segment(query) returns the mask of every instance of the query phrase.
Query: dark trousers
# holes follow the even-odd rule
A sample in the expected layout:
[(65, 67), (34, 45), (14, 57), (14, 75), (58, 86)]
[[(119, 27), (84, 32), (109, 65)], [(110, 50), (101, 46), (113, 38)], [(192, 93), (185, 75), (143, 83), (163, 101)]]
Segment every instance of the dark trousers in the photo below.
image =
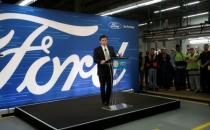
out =
[(140, 85), (139, 88), (140, 86), (140, 91), (142, 91), (143, 85), (144, 75), (144, 71), (142, 70), (141, 69), (139, 73), (140, 77), (139, 75), (140, 79)]
[(101, 95), (101, 99), (103, 104), (108, 104), (110, 103), (110, 99), (112, 91), (112, 76), (110, 75), (113, 75), (109, 72), (108, 71), (105, 75), (99, 76), (100, 86)]
[(171, 84), (171, 73), (169, 73), (169, 71), (162, 70), (161, 73), (160, 77), (161, 81), (161, 86), (163, 86), (163, 88), (168, 89), (170, 88)]
[(161, 89), (163, 85), (162, 77), (161, 76), (162, 74), (161, 69), (157, 69), (157, 87), (158, 85)]
[(148, 68), (146, 68), (144, 72), (145, 82), (146, 86), (150, 85), (149, 84), (149, 81), (148, 74), (149, 76), (148, 72)]
[(200, 71), (200, 75), (201, 89), (204, 91), (209, 91), (210, 89), (210, 78), (209, 80), (210, 76), (210, 71), (209, 71), (202, 69)]
[(189, 72), (187, 71), (186, 73), (187, 85), (190, 90), (191, 88), (191, 86), (189, 78)]
[(176, 69), (175, 72), (174, 82), (176, 90), (184, 89), (186, 85), (186, 69)]

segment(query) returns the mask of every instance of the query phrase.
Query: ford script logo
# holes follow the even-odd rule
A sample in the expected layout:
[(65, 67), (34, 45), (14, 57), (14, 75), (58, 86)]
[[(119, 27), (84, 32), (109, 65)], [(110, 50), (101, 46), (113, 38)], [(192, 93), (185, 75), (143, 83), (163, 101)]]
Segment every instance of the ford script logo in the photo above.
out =
[[(78, 74), (83, 79), (87, 78), (92, 77), (92, 81), (95, 87), (99, 87), (100, 85), (98, 81), (97, 70), (97, 65), (94, 65), (93, 59), (91, 55), (85, 55), (84, 57), (80, 57), (78, 54), (74, 54), (70, 55), (62, 61), (57, 55), (53, 57), (50, 56), (51, 51), (51, 47), (56, 44), (53, 36), (49, 35), (43, 36), (41, 42), (40, 40), (40, 45), (36, 46), (33, 45), (34, 41), (45, 31), (50, 27), (74, 36), (89, 36), (94, 34), (98, 29), (98, 25), (86, 26), (79, 26), (62, 23), (44, 18), (26, 14), (14, 13), (0, 13), (0, 21), (16, 19), (34, 22), (41, 24), (34, 31), (30, 33), (24, 41), (19, 47), (9, 48), (1, 52), (4, 57), (13, 56), (3, 68), (0, 73), (0, 90), (5, 86), (20, 66), (27, 52), (41, 51), (46, 54), (35, 59), (28, 69), (26, 69), (26, 73), (24, 74), (23, 79), (20, 85), (16, 89), (19, 93), (27, 89), (31, 93), (35, 95), (41, 95), (46, 93), (52, 89), (55, 85), (59, 78), (62, 74), (69, 64), (72, 64), (73, 66), (69, 72), (67, 78), (62, 85), (61, 91), (66, 91), (70, 90)], [(44, 65), (51, 63), (53, 68), (50, 79), (44, 84), (39, 84), (36, 79), (39, 71), (42, 70)], [(0, 50), (7, 46), (14, 37), (16, 33), (16, 29), (11, 29), (6, 35), (0, 38)], [(128, 42), (122, 42), (121, 46), (118, 53), (124, 53), (127, 47)], [(113, 80), (115, 81), (113, 85), (117, 85), (125, 73), (126, 69), (120, 74), (123, 75)], [(84, 71), (83, 68), (86, 67), (93, 67), (88, 71)], [(119, 25), (112, 24), (114, 28), (119, 27)]]
[(121, 29), (122, 27), (122, 25), (120, 23), (116, 22), (110, 22), (108, 26), (112, 29)]

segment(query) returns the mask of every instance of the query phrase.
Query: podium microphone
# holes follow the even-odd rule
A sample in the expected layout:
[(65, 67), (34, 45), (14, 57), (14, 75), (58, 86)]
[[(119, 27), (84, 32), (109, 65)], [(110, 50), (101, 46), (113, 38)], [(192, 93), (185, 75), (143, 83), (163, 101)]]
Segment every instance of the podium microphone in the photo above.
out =
[(116, 56), (119, 57), (123, 57), (121, 53), (117, 53), (119, 52), (115, 50)]

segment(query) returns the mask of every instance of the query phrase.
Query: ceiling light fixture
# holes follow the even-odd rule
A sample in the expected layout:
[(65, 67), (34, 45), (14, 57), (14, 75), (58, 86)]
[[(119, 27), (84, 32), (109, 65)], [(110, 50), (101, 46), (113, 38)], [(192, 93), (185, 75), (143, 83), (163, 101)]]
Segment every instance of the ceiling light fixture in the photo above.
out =
[[(172, 6), (174, 7), (170, 7), (165, 9), (154, 11), (155, 14), (162, 12), (164, 12), (174, 10), (179, 8), (182, 6)], [(183, 5), (184, 6), (189, 6), (193, 5), (198, 4), (201, 2), (199, 1), (193, 1), (195, 2), (191, 2)]]
[(198, 4), (201, 2), (199, 1), (196, 1), (192, 2), (189, 3), (183, 5), (185, 6), (189, 6), (193, 5)]
[(196, 14), (186, 16), (182, 17), (185, 19), (186, 18), (190, 18), (198, 16), (206, 15), (210, 13), (208, 12), (205, 12)]
[(22, 0), (16, 4), (18, 4), (18, 5), (22, 6), (26, 6), (31, 4), (37, 1), (38, 0)]
[[(144, 23), (138, 25), (139, 27), (143, 26), (148, 25), (148, 23)], [(149, 22), (149, 24), (151, 24), (153, 23), (151, 22)]]
[(188, 39), (190, 44), (209, 44), (210, 42), (210, 37), (199, 37), (197, 38), (190, 38)]
[(164, 12), (172, 10), (179, 8), (181, 7), (179, 6), (175, 6), (173, 7), (167, 8), (159, 11), (158, 9), (158, 11), (154, 11), (155, 15), (157, 13)]
[(123, 6), (113, 9), (103, 12), (96, 14), (99, 15), (104, 16), (111, 15), (123, 12), (134, 9), (141, 7), (142, 7), (158, 3), (163, 1), (165, 0), (144, 0), (137, 2)]

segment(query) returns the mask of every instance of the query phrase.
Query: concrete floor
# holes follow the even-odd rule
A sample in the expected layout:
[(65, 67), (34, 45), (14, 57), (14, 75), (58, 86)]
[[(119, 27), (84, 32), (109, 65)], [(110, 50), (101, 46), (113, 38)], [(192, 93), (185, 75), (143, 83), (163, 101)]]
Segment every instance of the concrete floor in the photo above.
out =
[[(206, 104), (197, 103), (193, 102), (182, 101), (181, 104), (181, 108), (173, 111), (171, 111), (153, 116), (145, 118), (131, 122), (111, 128), (107, 129), (108, 130), (210, 130), (210, 107)], [(36, 129), (21, 120), (13, 116), (13, 117), (0, 118), (0, 130), (34, 130)], [(195, 127), (200, 127), (201, 128), (197, 128)]]
[[(199, 103), (182, 101), (181, 104), (181, 108), (173, 111), (171, 111), (153, 116), (149, 117), (139, 120), (135, 121), (125, 124), (115, 127), (106, 130), (194, 130), (210, 130), (210, 107), (206, 104), (201, 104)], [(200, 126), (208, 123), (208, 127), (207, 127), (203, 129), (197, 129), (196, 127)]]
[(192, 91), (188, 91), (184, 90), (175, 91), (175, 88), (172, 88), (168, 90), (164, 89), (160, 89), (157, 91), (153, 91), (145, 90), (143, 91), (149, 94), (155, 95), (159, 95), (163, 96), (176, 98), (188, 100), (194, 101), (205, 102), (210, 102), (210, 93), (206, 93), (208, 92), (204, 93), (204, 92), (196, 93)]

